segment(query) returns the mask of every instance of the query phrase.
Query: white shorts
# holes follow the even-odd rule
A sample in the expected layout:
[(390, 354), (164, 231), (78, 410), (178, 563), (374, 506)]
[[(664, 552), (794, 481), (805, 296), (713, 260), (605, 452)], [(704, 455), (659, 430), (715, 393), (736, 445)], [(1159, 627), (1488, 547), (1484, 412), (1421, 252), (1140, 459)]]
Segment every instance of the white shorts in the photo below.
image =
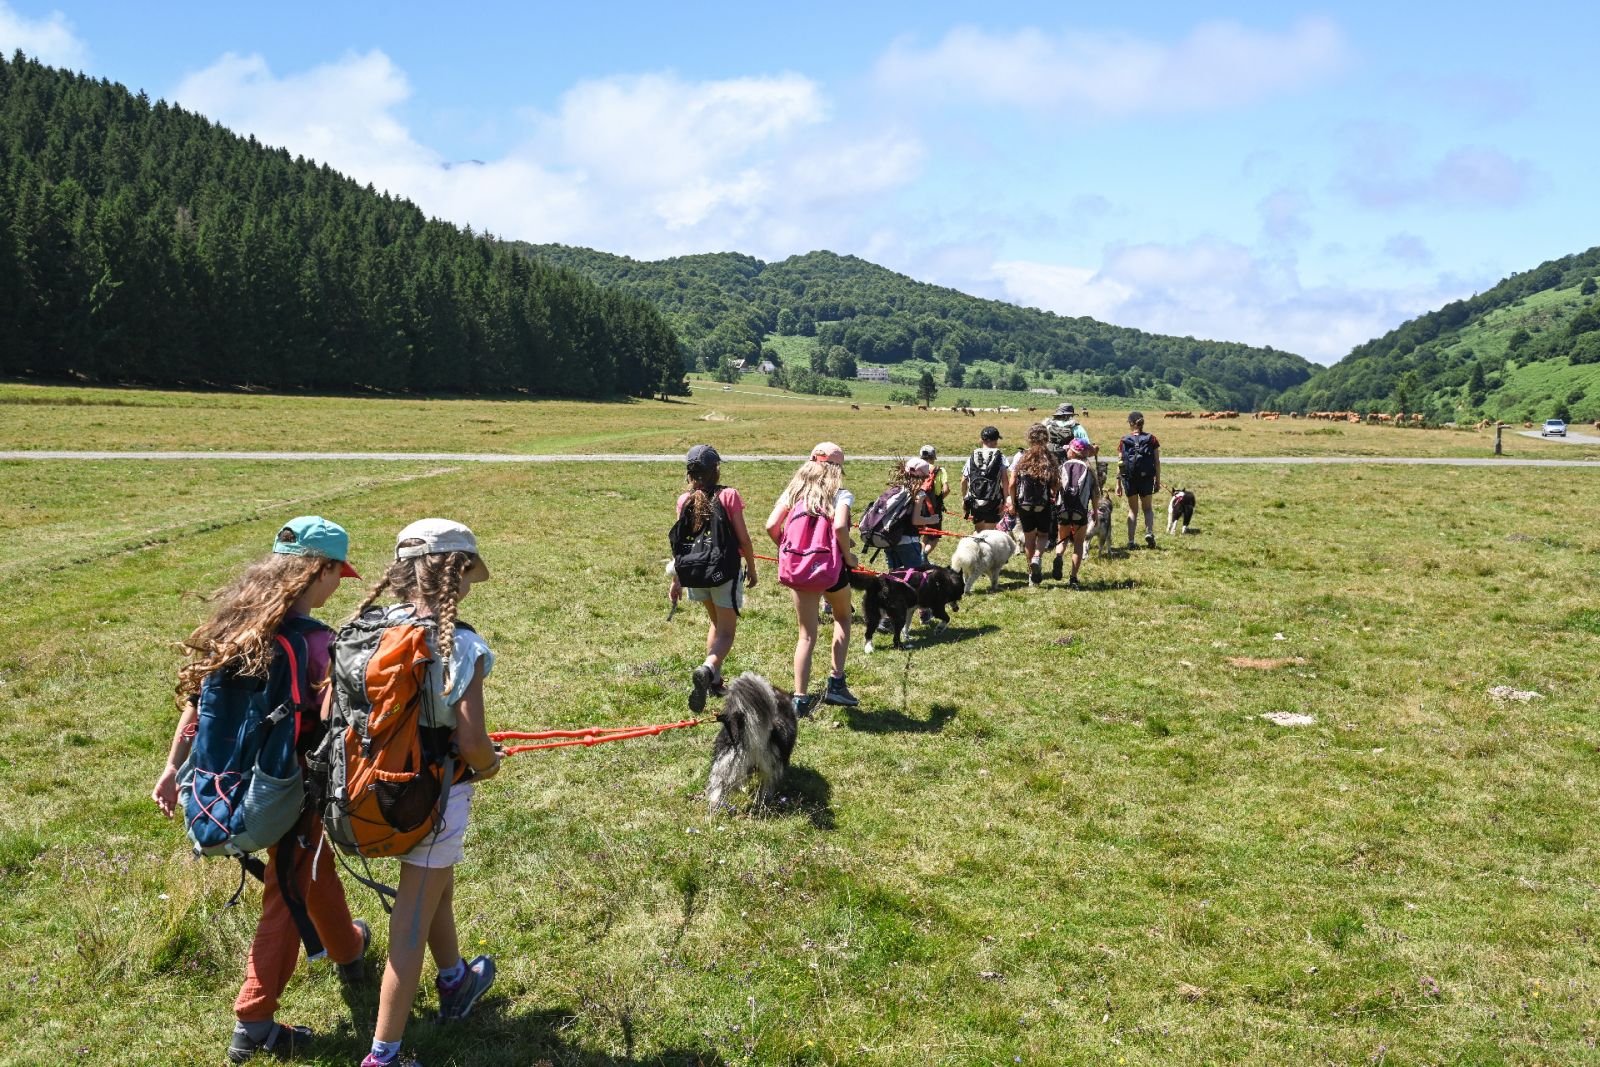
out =
[(444, 824), (442, 828), (425, 837), (409, 852), (399, 857), (400, 862), (425, 868), (436, 869), (451, 867), (461, 862), (464, 857), (464, 840), (474, 789), (473, 783), (459, 783), (451, 787), (444, 815)]

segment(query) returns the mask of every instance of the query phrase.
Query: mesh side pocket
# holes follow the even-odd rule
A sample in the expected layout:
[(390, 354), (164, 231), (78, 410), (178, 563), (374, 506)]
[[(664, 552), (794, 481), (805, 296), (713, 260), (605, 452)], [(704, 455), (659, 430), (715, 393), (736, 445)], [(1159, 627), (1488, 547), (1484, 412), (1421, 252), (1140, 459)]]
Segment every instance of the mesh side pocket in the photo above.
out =
[(441, 783), (430, 768), (420, 772), (396, 774), (388, 772), (379, 772), (380, 777), (370, 785), (381, 815), (388, 824), (403, 833), (418, 829), (433, 818), (441, 790)]

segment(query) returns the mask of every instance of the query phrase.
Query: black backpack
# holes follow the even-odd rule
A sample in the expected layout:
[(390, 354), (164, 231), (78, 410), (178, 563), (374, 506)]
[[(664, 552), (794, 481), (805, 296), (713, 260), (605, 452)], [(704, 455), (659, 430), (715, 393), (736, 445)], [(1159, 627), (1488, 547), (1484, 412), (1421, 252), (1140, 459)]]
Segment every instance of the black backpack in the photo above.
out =
[(864, 544), (873, 548), (886, 549), (898, 545), (903, 537), (911, 533), (913, 528), (911, 512), (912, 496), (908, 490), (902, 487), (891, 487), (883, 492), (865, 511), (858, 527)]
[(1136, 433), (1125, 436), (1122, 441), (1121, 472), (1125, 478), (1151, 479), (1156, 475), (1156, 448), (1153, 436), (1147, 433)]
[(737, 549), (737, 538), (729, 519), (718, 498), (721, 486), (711, 489), (711, 518), (696, 531), (693, 497), (686, 501), (669, 533), (675, 573), (680, 584), (686, 588), (710, 588), (724, 584), (737, 576), (740, 559)]
[(1015, 505), (1018, 510), (1033, 513), (1039, 513), (1047, 510), (1051, 502), (1048, 483), (1044, 479), (1031, 475), (1019, 475), (1015, 492)]
[[(999, 450), (981, 447), (973, 452), (969, 461), (968, 487), (967, 498), (970, 502), (982, 504), (1000, 500), (1003, 495), (1000, 483), (1000, 477), (1003, 466), (1003, 456)], [(988, 453), (987, 459), (982, 455)]]

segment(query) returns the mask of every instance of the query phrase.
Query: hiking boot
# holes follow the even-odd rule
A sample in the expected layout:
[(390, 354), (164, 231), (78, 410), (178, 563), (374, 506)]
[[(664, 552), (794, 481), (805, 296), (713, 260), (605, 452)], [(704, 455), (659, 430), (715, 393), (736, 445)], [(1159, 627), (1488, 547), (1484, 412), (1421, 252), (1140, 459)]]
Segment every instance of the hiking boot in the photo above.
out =
[(850, 707), (858, 706), (860, 702), (847, 688), (846, 681), (843, 676), (830, 676), (828, 680), (824, 700), (826, 704)]
[(688, 700), (688, 705), (691, 712), (697, 715), (703, 711), (705, 706), (707, 693), (715, 681), (715, 673), (712, 667), (707, 664), (702, 664), (692, 672), (692, 688)]
[(1153, 533), (1147, 533), (1144, 539), (1146, 548), (1153, 549), (1156, 547), (1156, 542)]
[(708, 689), (709, 695), (718, 699), (725, 699), (727, 694), (727, 687), (723, 679), (719, 678)]
[(1058, 554), (1053, 558), (1051, 575), (1053, 580), (1057, 581), (1061, 580), (1063, 573), (1063, 557)]
[(1136, 542), (1130, 539), (1127, 543), (1126, 550), (1131, 553), (1136, 550), (1137, 547)]
[(365, 957), (371, 942), (371, 930), (364, 920), (354, 919), (353, 924), (362, 934), (361, 952), (355, 960), (336, 965), (338, 975), (341, 981), (347, 984), (359, 983), (367, 976)]
[(1029, 566), (1029, 586), (1036, 587), (1040, 585), (1042, 578), (1042, 569), (1040, 561), (1032, 561)]
[(1075, 574), (1069, 578), (1068, 585), (1070, 589), (1080, 589), (1082, 588), (1078, 578)]
[(803, 719), (811, 717), (819, 698), (812, 694), (795, 694), (792, 699), (795, 714), (797, 719)]
[(282, 1025), (274, 1022), (271, 1030), (265, 1039), (257, 1041), (241, 1028), (236, 1025), (226, 1054), (231, 1063), (245, 1063), (258, 1053), (263, 1052), (285, 1059), (292, 1058), (307, 1050), (316, 1035), (308, 1027)]
[(448, 986), (441, 980), (435, 979), (440, 1000), (439, 1021), (444, 1022), (464, 1019), (469, 1015), (479, 998), (494, 982), (496, 970), (492, 957), (481, 954), (468, 963), (465, 972), (457, 982)]
[(894, 632), (893, 625), (887, 616), (881, 617), (876, 631), (877, 633), (890, 634)]

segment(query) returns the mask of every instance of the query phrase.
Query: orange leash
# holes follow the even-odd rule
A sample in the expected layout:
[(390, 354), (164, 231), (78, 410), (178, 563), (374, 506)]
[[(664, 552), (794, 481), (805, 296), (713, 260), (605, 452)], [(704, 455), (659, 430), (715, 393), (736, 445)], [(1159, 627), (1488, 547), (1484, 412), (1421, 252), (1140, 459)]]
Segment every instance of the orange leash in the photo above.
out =
[(595, 727), (579, 730), (557, 730), (538, 732), (499, 731), (489, 733), (490, 740), (497, 743), (507, 740), (537, 740), (547, 743), (508, 746), (502, 749), (502, 755), (512, 755), (522, 752), (580, 745), (588, 747), (598, 744), (646, 736), (654, 736), (669, 730), (692, 727), (708, 721), (715, 721), (715, 717), (704, 719), (688, 719), (675, 722), (648, 726), (607, 728)]

